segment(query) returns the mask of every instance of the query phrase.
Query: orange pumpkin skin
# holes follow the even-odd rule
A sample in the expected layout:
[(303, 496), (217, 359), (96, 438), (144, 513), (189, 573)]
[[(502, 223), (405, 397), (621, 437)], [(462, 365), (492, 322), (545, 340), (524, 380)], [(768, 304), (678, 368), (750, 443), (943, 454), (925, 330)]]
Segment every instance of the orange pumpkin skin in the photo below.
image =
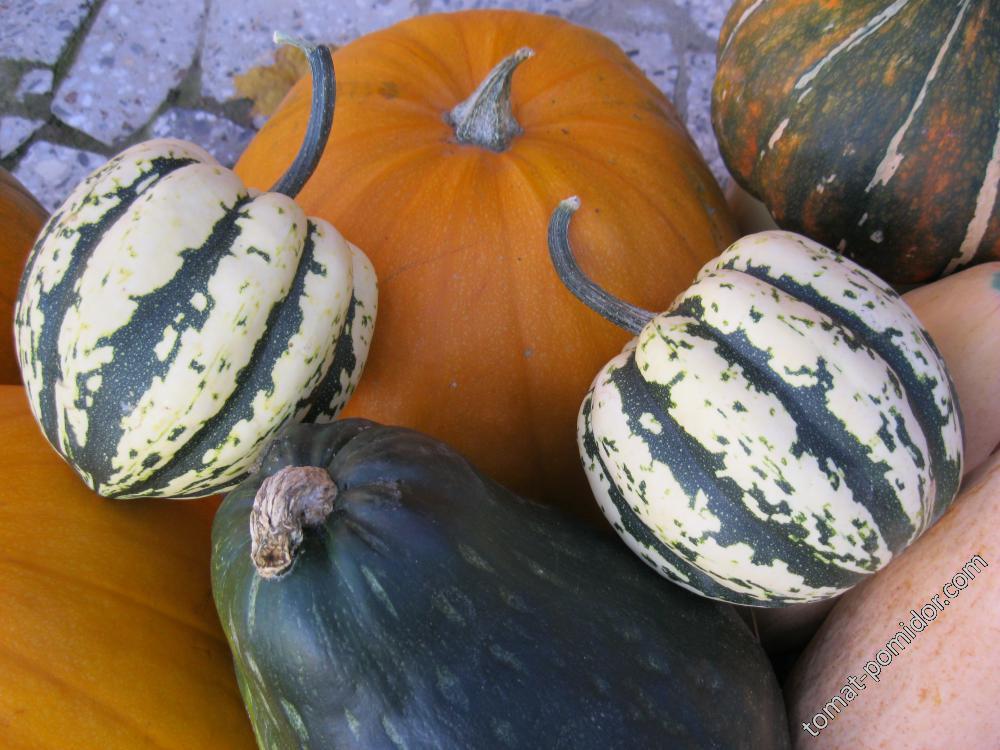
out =
[(13, 310), (20, 280), (27, 256), (47, 216), (47, 212), (15, 177), (0, 167), (0, 384), (16, 384), (21, 382), (20, 370), (14, 347), (13, 326)]
[(29, 410), (22, 386), (2, 385), (0, 389), (0, 471), (6, 485), (0, 507), (0, 676), (0, 736), (5, 750), (38, 750), (167, 748), (255, 749), (252, 731), (239, 694), (229, 652), (212, 603), (209, 578), (210, 528), (217, 501), (182, 503), (150, 500), (126, 505), (103, 499), (91, 492), (45, 442)]
[[(306, 212), (333, 221), (349, 240), (368, 250), (381, 284), (379, 319), (364, 378), (344, 414), (415, 428), (451, 444), (481, 469), (519, 493), (563, 505), (597, 523), (604, 523), (586, 482), (574, 444), (577, 410), (592, 378), (624, 344), (628, 335), (592, 313), (561, 285), (549, 261), (545, 236), (549, 215), (561, 199), (576, 193), (583, 202), (572, 237), (580, 264), (591, 277), (622, 298), (650, 309), (663, 309), (692, 280), (698, 268), (738, 236), (721, 192), (672, 106), (615, 45), (599, 35), (553, 17), (502, 11), (470, 11), (420, 17), (356, 40), (334, 53), (338, 90), (332, 135), (317, 170), (297, 199)], [(525, 45), (536, 51), (512, 76), (512, 113), (523, 130), (502, 153), (458, 142), (444, 116), (472, 93), (496, 64)], [(309, 106), (310, 82), (302, 79), (248, 148), (235, 169), (252, 187), (267, 187), (278, 177), (304, 132)]]
[(970, 473), (1000, 447), (1000, 340), (995, 333), (1000, 322), (1000, 261), (974, 266), (906, 293), (903, 297), (916, 313), (942, 353), (956, 387), (964, 422), (966, 475)]

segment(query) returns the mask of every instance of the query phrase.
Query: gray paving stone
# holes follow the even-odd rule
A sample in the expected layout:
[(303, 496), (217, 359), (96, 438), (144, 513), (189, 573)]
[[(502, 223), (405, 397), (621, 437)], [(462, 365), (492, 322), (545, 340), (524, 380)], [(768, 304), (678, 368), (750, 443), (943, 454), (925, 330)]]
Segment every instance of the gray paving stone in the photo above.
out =
[(205, 111), (179, 108), (169, 110), (156, 119), (150, 127), (150, 136), (155, 137), (175, 137), (196, 143), (207, 150), (224, 166), (231, 167), (248, 144), (255, 131), (230, 120)]
[(718, 39), (721, 26), (732, 3), (724, 0), (676, 0), (678, 6), (687, 12), (689, 16), (708, 37), (714, 42)]
[[(173, 108), (150, 124), (150, 119), (190, 66), (201, 38), (201, 95), (222, 102), (233, 96), (232, 76), (273, 60), (272, 32), (277, 29), (309, 39), (344, 44), (358, 36), (418, 14), (488, 7), (508, 8), (559, 15), (610, 36), (662, 90), (676, 102), (694, 138), (720, 179), (727, 178), (710, 125), (709, 107), (717, 34), (732, 0), (324, 0), (176, 0), (168, 6), (148, 0), (104, 0), (73, 65), (53, 98), (52, 109), (62, 121), (112, 147), (140, 128), (153, 135), (174, 135), (201, 143), (228, 165), (241, 150), (251, 131), (222, 117), (195, 109)], [(34, 60), (36, 65), (51, 66), (99, 0), (0, 0), (0, 59)], [(6, 85), (17, 91), (11, 103), (51, 92), (51, 71), (37, 66)], [(63, 193), (49, 199), (46, 184), (58, 191), (65, 187), (59, 180), (35, 181), (34, 188), (48, 204), (61, 201)], [(34, 143), (24, 158), (32, 171), (39, 161), (53, 157)], [(0, 134), (6, 145), (27, 126), (17, 120)], [(88, 152), (68, 150), (73, 159), (104, 159)], [(24, 111), (0, 111), (4, 123)], [(41, 170), (51, 177), (58, 169), (51, 162)], [(181, 102), (192, 102), (187, 92)]]
[(37, 0), (4, 0), (0, 5), (0, 59), (23, 60), (51, 65), (57, 61), (73, 33), (86, 18), (95, 0), (57, 0), (53, 1)]
[(25, 118), (17, 116), (5, 116), (0, 118), (0, 158), (7, 156), (29, 139), (31, 135), (44, 125), (44, 121)]
[(313, 41), (342, 45), (358, 36), (390, 25), (415, 14), (415, 0), (342, 0), (330, 3), (312, 2), (277, 2), (273, 0), (211, 0), (202, 52), (202, 91), (205, 96), (223, 101), (234, 96), (232, 78), (256, 65), (267, 64), (273, 61), (273, 32), (277, 30)]
[(51, 92), (53, 84), (53, 74), (52, 70), (45, 68), (34, 68), (25, 72), (20, 81), (15, 94), (18, 100), (23, 102), (26, 95), (43, 95)]
[(650, 31), (621, 31), (613, 30), (607, 32), (607, 36), (617, 43), (654, 84), (670, 99), (674, 100), (679, 71), (679, 61), (673, 50), (673, 43), (670, 37), (662, 32)]
[(154, 0), (106, 0), (66, 79), (59, 85), (51, 110), (64, 122), (109, 145), (144, 126), (171, 90), (181, 82), (193, 61), (205, 13), (205, 0), (174, 0), (167, 6)]
[(417, 0), (415, 4), (421, 13), (448, 12), (460, 10), (486, 8), (497, 8), (518, 10), (528, 12), (553, 14), (568, 18), (577, 13), (591, 9), (599, 5), (613, 6), (621, 0), (604, 1), (598, 0)]
[[(670, 0), (616, 0), (610, 3), (597, 0), (387, 0), (336, 4), (320, 13), (306, 4), (276, 3), (264, 0), (213, 0), (210, 9), (203, 52), (203, 94), (221, 100), (233, 96), (232, 78), (253, 66), (269, 62), (273, 56), (272, 29), (282, 29), (315, 40), (343, 44), (360, 35), (392, 24), (418, 13), (450, 12), (478, 8), (506, 8), (532, 12), (555, 14), (604, 32), (629, 52), (637, 64), (670, 96), (674, 94), (679, 64), (667, 29)], [(233, 45), (232, 39), (240, 39), (240, 46)]]
[(32, 144), (14, 171), (15, 175), (49, 211), (55, 210), (65, 199), (76, 185), (92, 171), (107, 161), (107, 157), (92, 152), (74, 149), (44, 141), (40, 141)]
[(719, 182), (724, 187), (730, 178), (722, 160), (711, 123), (711, 93), (716, 69), (715, 52), (685, 53), (684, 62), (689, 78), (685, 118), (686, 124), (694, 140)]
[(671, 12), (673, 6), (665, 0), (618, 0), (599, 4), (590, 9), (578, 8), (567, 15), (569, 20), (580, 23), (605, 35), (617, 44), (633, 61), (670, 99), (674, 99), (679, 72), (680, 62), (671, 33), (675, 25)]

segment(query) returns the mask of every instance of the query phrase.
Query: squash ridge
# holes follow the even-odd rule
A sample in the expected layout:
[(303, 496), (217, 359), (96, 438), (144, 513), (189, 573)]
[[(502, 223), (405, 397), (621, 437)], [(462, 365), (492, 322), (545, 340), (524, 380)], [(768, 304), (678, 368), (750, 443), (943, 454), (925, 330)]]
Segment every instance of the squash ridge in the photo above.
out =
[[(304, 292), (306, 273), (315, 268), (312, 224), (310, 223), (294, 278), (285, 297), (274, 305), (268, 314), (261, 336), (255, 343), (247, 363), (235, 376), (236, 386), (226, 400), (226, 408), (218, 411), (203, 423), (169, 459), (144, 481), (130, 485), (129, 492), (139, 494), (164, 486), (191, 470), (195, 459), (212, 446), (218, 444), (239, 422), (254, 418), (253, 398), (262, 390), (269, 392), (274, 388), (273, 373), (274, 365), (286, 351), (285, 346), (290, 335), (300, 329), (304, 317), (298, 303)], [(232, 468), (230, 464), (218, 466), (207, 475), (202, 475), (187, 487), (171, 494), (176, 497), (194, 497), (204, 493), (203, 486), (211, 482)], [(282, 423), (277, 419), (272, 427), (259, 435), (255, 445), (247, 449), (248, 454), (271, 437)], [(228, 486), (233, 486), (248, 474), (245, 470), (233, 476)], [(186, 281), (182, 269), (172, 280)], [(232, 210), (233, 222), (238, 216), (238, 207)], [(229, 253), (220, 249), (219, 258)], [(317, 369), (322, 368), (322, 360), (317, 364)], [(213, 245), (211, 238), (205, 247)]]
[[(30, 310), (23, 309), (21, 304), (26, 288), (33, 282), (39, 287), (36, 307), (44, 311), (43, 323), (28, 352), (22, 350), (21, 357), (42, 366), (41, 382), (45, 385), (31, 398), (33, 407), (37, 398), (37, 417), (47, 435), (58, 435), (58, 421), (54, 387), (61, 377), (59, 358), (52, 355), (58, 350), (57, 341), (67, 311), (78, 299), (78, 295), (68, 293), (85, 269), (93, 251), (107, 230), (125, 214), (142, 192), (148, 189), (148, 180), (153, 174), (155, 183), (172, 172), (197, 161), (189, 158), (172, 159), (158, 156), (150, 162), (150, 169), (139, 174), (131, 184), (118, 188), (113, 194), (120, 202), (107, 210), (96, 222), (80, 225), (76, 230), (78, 238), (72, 250), (72, 257), (62, 278), (48, 291), (41, 290), (41, 281), (33, 276), (41, 256), (38, 251), (57, 226), (61, 226), (64, 210), (52, 216), (33, 248), (22, 276), (15, 319), (17, 325), (23, 325)], [(96, 186), (79, 201), (83, 206), (93, 195)], [(116, 163), (113, 159), (103, 171), (112, 171)]]
[[(947, 380), (952, 404), (944, 414), (940, 410), (929, 385), (923, 383), (910, 362), (892, 341), (892, 333), (900, 334), (894, 329), (877, 332), (850, 310), (828, 299), (813, 288), (804, 286), (783, 274), (772, 274), (770, 267), (759, 266), (747, 261), (746, 267), (738, 270), (772, 285), (784, 293), (817, 309), (841, 327), (860, 339), (867, 348), (874, 352), (888, 365), (899, 380), (911, 409), (927, 439), (932, 476), (936, 488), (932, 512), (926, 520), (924, 529), (942, 514), (956, 495), (962, 472), (961, 453), (956, 460), (946, 460), (947, 448), (942, 430), (948, 424), (953, 408), (962, 430), (961, 412), (954, 384)], [(921, 331), (932, 352), (939, 355), (938, 349), (921, 325)], [(731, 260), (726, 266), (732, 268), (736, 260)]]

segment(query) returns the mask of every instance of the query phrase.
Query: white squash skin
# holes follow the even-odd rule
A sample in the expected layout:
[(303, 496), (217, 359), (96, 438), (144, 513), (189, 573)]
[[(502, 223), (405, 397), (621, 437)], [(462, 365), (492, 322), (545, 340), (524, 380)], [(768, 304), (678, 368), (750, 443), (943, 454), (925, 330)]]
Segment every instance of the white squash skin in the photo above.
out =
[(928, 331), (943, 356), (957, 390), (964, 421), (966, 469), (967, 473), (979, 466), (1000, 446), (1000, 326), (1000, 261), (975, 266), (907, 293), (903, 297)]
[[(54, 214), (29, 259), (15, 316), (19, 356), (32, 409), (50, 442), (97, 492), (110, 496), (199, 496), (226, 490), (242, 478), (266, 440), (287, 420), (310, 413), (313, 419), (331, 419), (357, 386), (370, 345), (377, 305), (376, 281), (370, 261), (327, 222), (308, 218), (286, 194), (248, 191), (241, 180), (200, 148), (182, 141), (162, 138), (129, 148), (89, 176)], [(49, 323), (57, 333), (57, 346), (42, 346), (42, 334), (49, 294), (63, 278), (74, 282), (70, 305)], [(158, 475), (204, 428), (208, 437), (165, 478)], [(204, 287), (185, 286), (187, 258), (196, 258)], [(94, 240), (93, 227), (124, 200), (132, 200), (123, 214), (109, 218)], [(157, 325), (137, 325), (132, 318), (145, 306)], [(58, 356), (60, 378), (48, 375), (43, 363)], [(160, 300), (163, 290), (179, 281), (180, 297)], [(46, 420), (42, 404), (45, 391), (52, 395), (52, 418)], [(105, 405), (99, 425), (89, 412), (100, 399)], [(86, 468), (98, 452), (102, 469), (96, 477)], [(170, 306), (179, 310), (170, 321), (155, 312)], [(318, 393), (329, 396), (327, 404), (313, 404), (306, 398)], [(156, 160), (173, 162), (173, 171), (159, 172)], [(228, 424), (224, 435), (206, 431), (213, 424)], [(135, 384), (146, 373), (155, 373), (139, 392)], [(342, 346), (354, 356), (334, 361)], [(85, 449), (91, 453), (85, 461), (76, 461)], [(352, 301), (355, 316), (347, 333)], [(75, 261), (75, 277), (65, 276)], [(87, 446), (96, 433), (100, 442)]]
[[(1000, 447), (1000, 337), (997, 333), (1000, 323), (1000, 261), (975, 266), (908, 292), (903, 296), (931, 337), (944, 359), (956, 389), (964, 421), (965, 473), (970, 474)], [(801, 648), (815, 633), (834, 604), (834, 599), (782, 608), (757, 610), (755, 614), (762, 643), (769, 652), (786, 652)], [(777, 228), (763, 203), (754, 198), (731, 179), (724, 193), (742, 232), (746, 234)]]
[[(965, 471), (966, 477), (984, 463), (1000, 444), (1000, 337), (996, 332), (1000, 326), (1000, 262), (978, 265), (904, 294), (903, 298), (911, 307), (941, 353), (956, 389), (964, 421)], [(831, 601), (824, 606), (819, 604), (794, 605), (788, 608), (764, 610), (756, 613), (762, 644), (770, 652), (788, 652), (803, 647), (818, 629), (832, 606)]]
[[(659, 440), (660, 426), (651, 413), (640, 416), (637, 405), (625, 404), (613, 377), (633, 359), (644, 382), (669, 386), (672, 403), (665, 412), (693, 441), (724, 461), (717, 477), (734, 479), (745, 493), (740, 502), (756, 517), (761, 513), (746, 487), (764, 491), (771, 523), (795, 524), (818, 556), (845, 555), (865, 561), (869, 545), (855, 528), (869, 529), (880, 567), (892, 556), (861, 498), (853, 498), (843, 482), (835, 483), (809, 450), (793, 457), (796, 426), (778, 399), (756, 389), (753, 368), (729, 367), (717, 351), (687, 328), (694, 320), (676, 313), (658, 316), (596, 377), (578, 423), (581, 452), (593, 491), (606, 516), (633, 551), (663, 575), (706, 596), (734, 602), (770, 606), (829, 598), (847, 587), (808, 585), (780, 556), (760, 564), (750, 558), (771, 540), (748, 537), (722, 547), (715, 539), (721, 527), (702, 492), (690, 500), (672, 472), (691, 472), (680, 457), (653, 458), (647, 443)], [(850, 438), (867, 447), (870, 461), (884, 461), (914, 530), (910, 542), (933, 520), (933, 490), (916, 493), (919, 484), (934, 485), (910, 454), (882, 443), (878, 420), (902, 419), (917, 451), (928, 454), (915, 419), (881, 357), (863, 346), (855, 352), (853, 338), (819, 311), (738, 271), (768, 265), (830, 301), (838, 301), (877, 335), (890, 330), (906, 332), (895, 337), (895, 347), (904, 350), (916, 377), (932, 384), (934, 408), (941, 411), (943, 446), (949, 460), (961, 465), (961, 438), (946, 374), (911, 311), (882, 282), (819, 245), (790, 232), (767, 232), (741, 239), (719, 259), (707, 265), (689, 291), (680, 295), (671, 310), (692, 296), (705, 307), (701, 318), (714, 330), (743, 336), (757, 351), (767, 351), (770, 376), (792, 388), (810, 388), (817, 382), (820, 359), (834, 376), (826, 395), (824, 408), (850, 430)], [(638, 538), (623, 520), (613, 489), (620, 491), (642, 529)], [(715, 583), (692, 581), (676, 557), (692, 556), (692, 564)], [(875, 557), (867, 568), (843, 557), (837, 567), (861, 576), (872, 572)], [(835, 532), (827, 542), (815, 520), (828, 507), (827, 527)], [(643, 429), (626, 424), (631, 412)], [(788, 503), (789, 513), (779, 510), (777, 503)]]
[[(935, 526), (881, 572), (843, 596), (793, 670), (785, 689), (793, 742), (803, 750), (836, 750), (853, 747), (869, 750), (983, 750), (1000, 747), (1000, 680), (1000, 648), (1000, 534), (1000, 453), (966, 479), (959, 498)], [(803, 728), (844, 685), (850, 675), (860, 676), (866, 662), (900, 629), (898, 623), (910, 621), (909, 611), (927, 603), (978, 553), (988, 564), (905, 649), (880, 671), (878, 684), (866, 677), (867, 686), (815, 737)]]
[[(902, 295), (931, 336), (947, 365), (958, 394), (964, 420), (966, 474), (972, 471), (1000, 446), (1000, 336), (996, 334), (1000, 322), (1000, 261), (977, 265), (911, 290)], [(725, 191), (727, 202), (736, 217), (741, 232), (748, 234), (777, 228), (765, 206), (731, 179)]]
[[(903, 297), (913, 310), (941, 353), (957, 391), (964, 422), (965, 452), (965, 470), (967, 474), (982, 464), (1000, 445), (1000, 337), (996, 334), (1000, 325), (1000, 262), (980, 264), (906, 292)], [(725, 191), (727, 201), (735, 216), (741, 231), (746, 234), (777, 228), (764, 204), (753, 197), (731, 179)]]

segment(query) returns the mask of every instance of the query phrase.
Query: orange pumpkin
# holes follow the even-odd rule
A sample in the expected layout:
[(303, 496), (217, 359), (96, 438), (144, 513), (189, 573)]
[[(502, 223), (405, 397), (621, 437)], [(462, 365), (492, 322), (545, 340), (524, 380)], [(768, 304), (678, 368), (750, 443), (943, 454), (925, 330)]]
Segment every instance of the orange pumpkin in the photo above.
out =
[(213, 607), (209, 581), (210, 528), (217, 501), (179, 503), (167, 501), (117, 502), (103, 499), (91, 492), (45, 442), (29, 410), (23, 387), (0, 385), (0, 471), (5, 484), (0, 510), (0, 736), (5, 750), (63, 750), (67, 748), (133, 749), (138, 747), (231, 749), (256, 747), (238, 690), (230, 655)]
[(13, 327), (13, 310), (20, 280), (27, 256), (47, 216), (46, 211), (17, 179), (4, 169), (0, 168), (0, 384), (15, 384), (21, 382), (20, 370), (14, 348)]
[[(566, 195), (579, 194), (583, 204), (573, 238), (581, 266), (596, 281), (620, 297), (650, 309), (662, 309), (692, 280), (699, 267), (738, 236), (720, 190), (670, 103), (616, 45), (599, 35), (554, 17), (502, 11), (473, 11), (419, 17), (349, 43), (334, 54), (338, 91), (333, 130), (322, 161), (297, 200), (306, 212), (333, 221), (350, 241), (366, 248), (379, 276), (379, 320), (364, 378), (344, 413), (419, 429), (451, 444), (483, 470), (519, 493), (560, 503), (602, 523), (576, 453), (575, 426), (579, 403), (594, 373), (625, 344), (627, 334), (595, 316), (562, 287), (547, 257), (546, 232), (550, 212)], [(249, 185), (266, 188), (280, 175), (303, 136), (309, 112), (310, 82), (303, 78), (251, 144), (235, 169)]]

